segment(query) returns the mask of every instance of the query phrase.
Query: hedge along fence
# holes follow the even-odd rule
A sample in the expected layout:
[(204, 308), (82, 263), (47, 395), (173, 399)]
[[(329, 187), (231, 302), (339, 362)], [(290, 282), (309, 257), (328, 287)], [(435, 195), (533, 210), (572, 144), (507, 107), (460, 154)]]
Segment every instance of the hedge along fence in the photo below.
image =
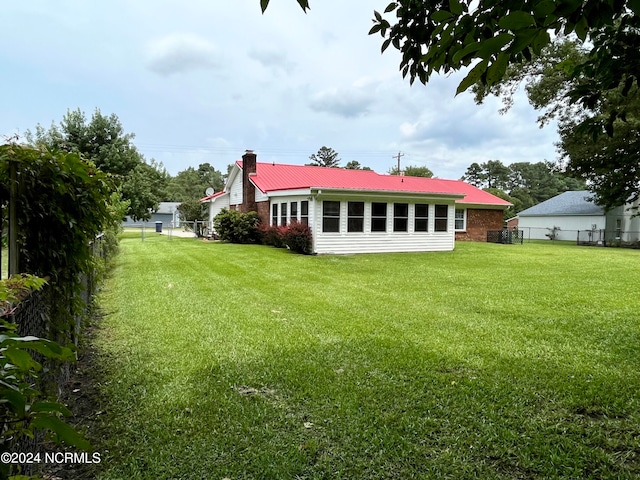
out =
[[(68, 410), (54, 401), (68, 376), (68, 364), (58, 362), (73, 359), (71, 352), (80, 332), (81, 320), (86, 314), (101, 273), (104, 269), (106, 250), (114, 251), (124, 206), (108, 176), (74, 153), (35, 148), (10, 143), (0, 146), (0, 223), (8, 226), (9, 280), (2, 284), (0, 291), (12, 301), (5, 300), (0, 311), (0, 339), (3, 343), (0, 353), (1, 370), (17, 373), (7, 378), (16, 384), (11, 387), (6, 381), (0, 387), (0, 405), (3, 409), (0, 436), (0, 448), (20, 446), (22, 441), (34, 433), (49, 430), (58, 441), (85, 448), (89, 446), (58, 416), (71, 414)], [(12, 296), (6, 282), (16, 282), (24, 273), (49, 279), (43, 290), (25, 296)], [(47, 369), (55, 374), (42, 375)], [(37, 445), (41, 436), (35, 436)]]
[(64, 342), (70, 340), (68, 333), (86, 307), (86, 303), (82, 299), (87, 274), (93, 273), (97, 265), (94, 251), (96, 239), (103, 231), (119, 227), (119, 218), (114, 218), (110, 203), (113, 185), (108, 176), (74, 153), (32, 148), (14, 144), (0, 145), (0, 203), (3, 207), (8, 226), (9, 275), (26, 273), (49, 278), (49, 285), (56, 300), (52, 307), (52, 333), (59, 337), (51, 339)]

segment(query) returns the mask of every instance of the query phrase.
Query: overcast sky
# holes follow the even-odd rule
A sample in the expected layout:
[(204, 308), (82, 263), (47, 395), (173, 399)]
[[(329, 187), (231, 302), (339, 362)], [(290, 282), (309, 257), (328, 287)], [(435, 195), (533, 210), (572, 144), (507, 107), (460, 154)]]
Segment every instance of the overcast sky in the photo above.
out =
[(478, 107), (470, 93), (454, 96), (462, 75), (436, 76), (425, 86), (417, 82), (411, 87), (398, 71), (399, 53), (392, 48), (380, 54), (381, 37), (368, 35), (374, 8), (383, 11), (389, 0), (311, 0), (311, 10), (305, 15), (294, 0), (274, 0), (264, 16), (257, 0), (95, 0), (11, 0), (3, 3), (3, 26), (0, 32), (2, 103), (0, 135), (9, 135), (60, 121), (68, 109), (82, 109), (89, 118), (96, 108), (106, 115), (115, 113), (145, 158), (161, 161), (171, 174), (207, 161), (223, 172), (248, 149), (254, 149), (260, 161), (302, 164), (323, 145), (338, 151), (343, 165), (353, 159), (383, 174), (397, 163), (393, 156), (402, 151), (402, 165), (428, 166), (437, 177), (458, 179), (471, 163), (497, 159), (505, 163), (556, 160), (554, 127), (537, 128), (536, 114), (523, 97), (507, 115), (499, 115), (500, 102), (493, 99)]

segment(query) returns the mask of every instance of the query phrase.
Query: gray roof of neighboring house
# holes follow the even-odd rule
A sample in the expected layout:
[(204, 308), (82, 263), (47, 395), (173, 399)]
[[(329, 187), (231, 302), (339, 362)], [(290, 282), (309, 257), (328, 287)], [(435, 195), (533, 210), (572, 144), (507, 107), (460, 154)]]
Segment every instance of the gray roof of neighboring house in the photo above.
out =
[(182, 203), (180, 202), (160, 202), (159, 205), (158, 210), (154, 213), (163, 214), (173, 214), (173, 212), (178, 208), (176, 207)]
[(519, 212), (518, 216), (544, 216), (567, 215), (604, 215), (605, 213), (603, 208), (592, 202), (593, 194), (588, 191), (567, 191), (541, 203), (523, 211)]

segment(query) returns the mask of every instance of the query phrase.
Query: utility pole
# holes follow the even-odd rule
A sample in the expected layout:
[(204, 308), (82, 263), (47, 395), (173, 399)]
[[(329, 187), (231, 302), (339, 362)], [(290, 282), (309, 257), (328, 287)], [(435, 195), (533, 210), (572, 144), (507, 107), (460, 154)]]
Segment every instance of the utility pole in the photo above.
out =
[(397, 175), (401, 175), (400, 165), (400, 161), (401, 157), (405, 155), (399, 151), (397, 155), (398, 156), (392, 156), (392, 158), (397, 158)]

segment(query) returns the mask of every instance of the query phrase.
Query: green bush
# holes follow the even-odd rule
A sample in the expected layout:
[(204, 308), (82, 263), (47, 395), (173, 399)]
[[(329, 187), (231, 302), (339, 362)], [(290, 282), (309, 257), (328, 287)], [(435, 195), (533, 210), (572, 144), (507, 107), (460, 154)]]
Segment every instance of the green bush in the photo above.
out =
[(286, 227), (284, 234), (284, 243), (291, 251), (302, 254), (313, 254), (313, 245), (311, 229), (308, 225), (297, 222), (294, 222)]
[(260, 222), (260, 218), (256, 212), (250, 212), (244, 213), (233, 210), (224, 209), (214, 217), (214, 229), (221, 240), (233, 243), (255, 243), (259, 240), (260, 236), (258, 229)]

